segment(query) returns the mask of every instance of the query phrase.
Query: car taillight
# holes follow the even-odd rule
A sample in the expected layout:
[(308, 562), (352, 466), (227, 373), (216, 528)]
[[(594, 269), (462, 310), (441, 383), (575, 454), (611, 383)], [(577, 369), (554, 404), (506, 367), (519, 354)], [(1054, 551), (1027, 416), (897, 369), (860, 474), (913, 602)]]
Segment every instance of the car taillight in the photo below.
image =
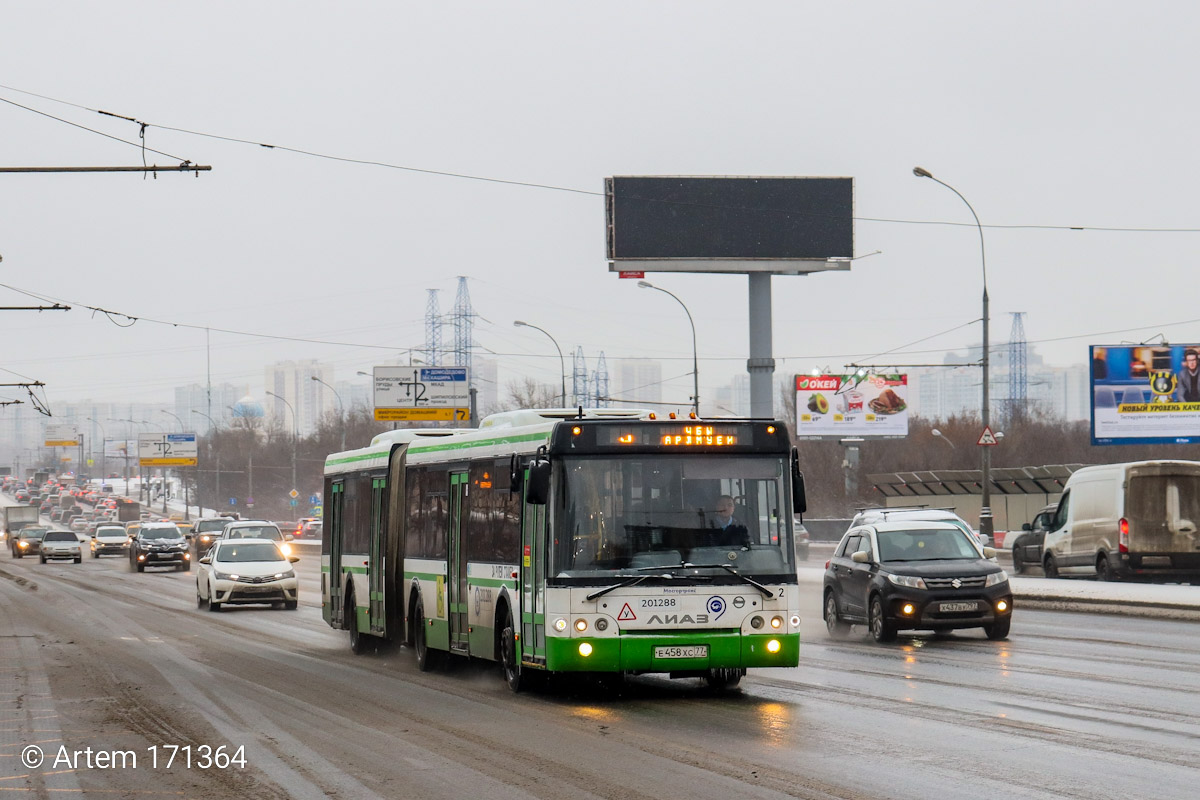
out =
[(1119, 551), (1122, 553), (1128, 553), (1129, 537), (1129, 524), (1127, 518), (1121, 518), (1119, 522)]
[(830, 565), (830, 560), (827, 560), (825, 563), (825, 569), (828, 569)]

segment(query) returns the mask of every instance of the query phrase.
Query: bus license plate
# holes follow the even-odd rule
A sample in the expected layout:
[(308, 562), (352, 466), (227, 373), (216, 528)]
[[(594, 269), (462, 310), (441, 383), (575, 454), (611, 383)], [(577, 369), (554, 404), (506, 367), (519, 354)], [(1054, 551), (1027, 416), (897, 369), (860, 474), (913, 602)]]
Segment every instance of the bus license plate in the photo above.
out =
[(654, 652), (654, 658), (659, 659), (683, 659), (708, 658), (708, 645), (690, 645), (688, 646), (675, 646), (655, 647)]
[(977, 602), (944, 602), (939, 605), (939, 610), (943, 612), (972, 612), (977, 610), (978, 606)]

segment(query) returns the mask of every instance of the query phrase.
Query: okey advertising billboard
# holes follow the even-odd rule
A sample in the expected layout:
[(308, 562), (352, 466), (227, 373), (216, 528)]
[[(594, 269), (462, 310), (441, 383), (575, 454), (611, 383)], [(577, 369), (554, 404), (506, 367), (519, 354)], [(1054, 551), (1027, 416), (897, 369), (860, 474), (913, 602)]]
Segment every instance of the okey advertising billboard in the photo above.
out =
[(901, 438), (908, 434), (907, 393), (907, 376), (903, 374), (874, 374), (863, 377), (852, 375), (796, 375), (797, 437), (802, 438), (878, 437)]
[(1200, 443), (1200, 344), (1091, 345), (1091, 441), (1093, 445)]

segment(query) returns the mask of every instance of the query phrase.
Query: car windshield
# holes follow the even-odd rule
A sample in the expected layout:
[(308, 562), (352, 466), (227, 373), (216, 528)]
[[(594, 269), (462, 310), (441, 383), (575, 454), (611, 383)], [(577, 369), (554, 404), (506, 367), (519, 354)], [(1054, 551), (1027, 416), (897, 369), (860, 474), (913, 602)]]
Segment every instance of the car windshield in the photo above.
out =
[(266, 525), (264, 526), (256, 526), (238, 527), (230, 530), (228, 538), (257, 538), (277, 540), (283, 540), (282, 535), (278, 528), (272, 525)]
[(979, 552), (969, 538), (957, 528), (925, 529), (918, 528), (903, 530), (877, 531), (877, 537), (879, 548), (879, 558), (881, 562), (898, 561), (925, 561), (981, 558)]
[(43, 540), (47, 542), (78, 542), (77, 537), (73, 534), (63, 531), (53, 531), (44, 535)]
[(246, 543), (231, 545), (226, 544), (221, 546), (214, 560), (229, 563), (254, 562), (274, 562), (283, 561), (284, 557), (276, 545), (268, 542), (260, 543)]
[(123, 528), (116, 526), (102, 526), (97, 528), (96, 532), (97, 536), (125, 536), (126, 532)]
[(33, 539), (40, 540), (45, 536), (48, 531), (44, 528), (24, 528), (21, 532), (21, 537), (27, 539)]
[(221, 531), (228, 524), (226, 520), (200, 520), (195, 525), (194, 530), (197, 532), (204, 532)]
[(141, 537), (145, 539), (176, 539), (181, 538), (181, 534), (176, 527), (172, 526), (171, 527), (153, 528), (142, 528), (140, 532)]
[[(728, 564), (740, 573), (755, 576), (795, 576), (790, 523), (792, 516), (790, 497), (785, 496), (787, 461), (778, 456), (670, 456), (577, 457), (562, 459), (553, 501), (552, 574), (557, 579), (585, 578), (611, 580), (613, 576), (659, 567), (679, 567), (683, 562), (698, 565)], [(725, 580), (723, 568), (703, 569), (704, 575)]]

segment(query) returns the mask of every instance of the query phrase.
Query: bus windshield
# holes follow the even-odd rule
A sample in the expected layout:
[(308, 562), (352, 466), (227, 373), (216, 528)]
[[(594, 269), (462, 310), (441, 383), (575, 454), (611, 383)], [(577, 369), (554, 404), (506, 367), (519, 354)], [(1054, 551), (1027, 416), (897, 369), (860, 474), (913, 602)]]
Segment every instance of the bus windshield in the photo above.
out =
[(790, 523), (792, 517), (790, 497), (785, 493), (788, 461), (777, 455), (632, 455), (617, 457), (562, 457), (554, 491), (550, 574), (560, 579), (587, 578), (611, 579), (615, 575), (691, 564), (713, 568), (699, 570), (708, 577), (731, 577), (719, 563), (733, 568), (740, 574), (796, 581)]

